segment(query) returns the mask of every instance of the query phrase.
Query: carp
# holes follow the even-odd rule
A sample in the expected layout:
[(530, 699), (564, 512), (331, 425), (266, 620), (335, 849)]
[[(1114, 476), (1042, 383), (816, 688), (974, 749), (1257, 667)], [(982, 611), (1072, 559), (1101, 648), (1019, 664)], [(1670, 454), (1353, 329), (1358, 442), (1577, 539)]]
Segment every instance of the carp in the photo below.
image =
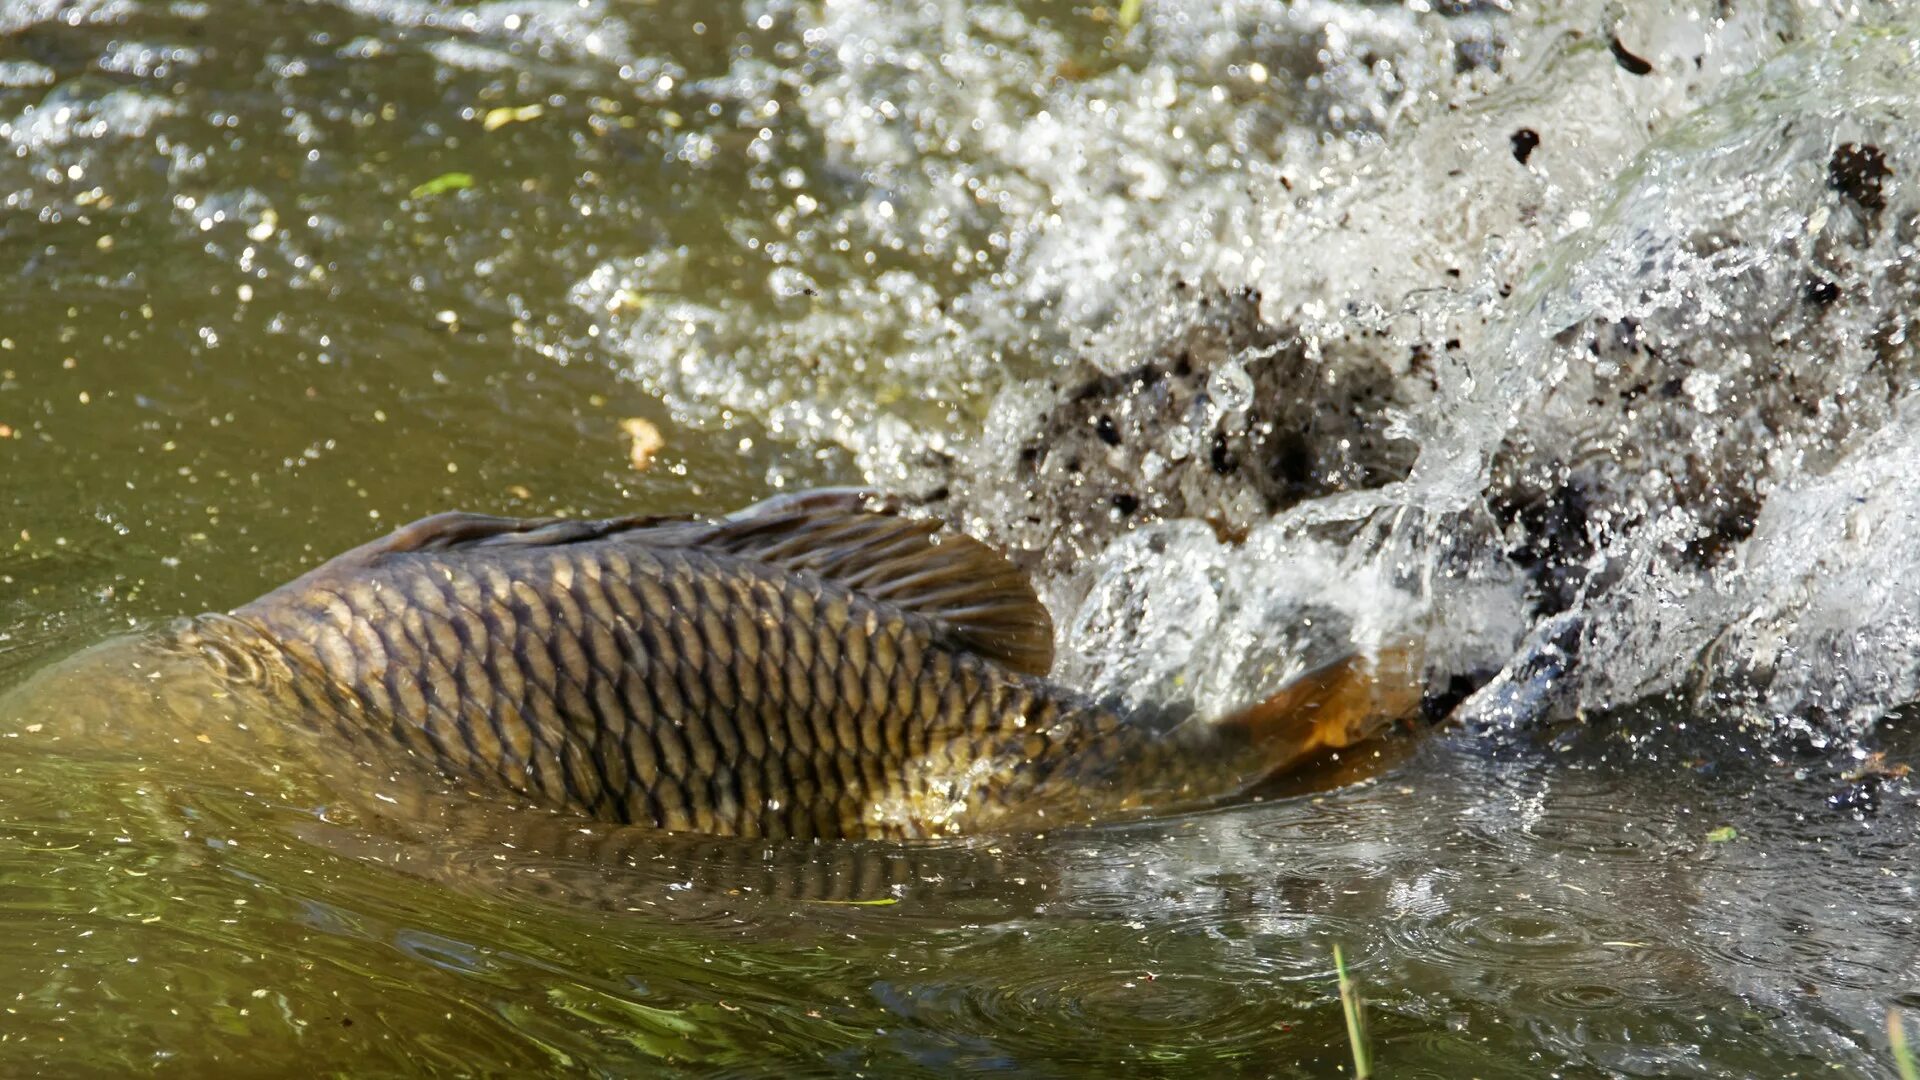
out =
[(314, 737), (363, 762), (415, 761), (456, 789), (615, 824), (768, 839), (910, 838), (1057, 827), (1147, 811), (1179, 811), (1222, 803), (1326, 751), (1366, 740), (1419, 707), (1419, 686), (1408, 650), (1355, 655), (1300, 677), (1272, 698), (1214, 722), (1133, 714), (1052, 682), (1053, 623), (1025, 576), (987, 546), (858, 491), (824, 491), (776, 498), (723, 518), (512, 519), (455, 512), (429, 517), (346, 553), (226, 615), (189, 620), (171, 631), (173, 647), (215, 667), (234, 707), (268, 702)]

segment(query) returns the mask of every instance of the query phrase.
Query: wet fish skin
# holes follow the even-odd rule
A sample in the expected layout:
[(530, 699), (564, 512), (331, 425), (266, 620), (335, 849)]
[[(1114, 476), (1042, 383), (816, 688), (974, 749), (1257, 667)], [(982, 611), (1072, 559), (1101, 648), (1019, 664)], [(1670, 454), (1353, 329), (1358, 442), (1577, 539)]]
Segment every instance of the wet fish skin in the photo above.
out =
[[(1023, 579), (984, 547), (926, 524), (869, 511), (865, 495), (834, 493), (778, 501), (716, 524), (674, 518), (555, 523), (443, 514), (344, 556), (198, 630), (200, 646), (243, 681), (370, 763), (414, 758), (456, 785), (608, 821), (700, 833), (778, 838), (909, 837), (1069, 823), (1144, 807), (1188, 806), (1233, 794), (1272, 771), (1273, 743), (1254, 724), (1184, 725), (1171, 733), (1129, 719), (1037, 675), (1050, 663), (1051, 622)], [(1331, 737), (1306, 724), (1294, 756)]]
[[(1097, 739), (1118, 727), (1114, 715), (1048, 694), (969, 653), (938, 647), (926, 619), (867, 603), (850, 590), (696, 552), (603, 549), (513, 552), (475, 572), (453, 560), (432, 557), (333, 587), (317, 585), (298, 603), (249, 605), (236, 614), (268, 634), (290, 658), (288, 684), (305, 715), (329, 717), (347, 739), (383, 739), (457, 778), (607, 820), (719, 834), (830, 837), (937, 826), (957, 797), (975, 802), (968, 817), (992, 816), (986, 804), (1029, 796), (1067, 758), (1085, 773), (1106, 762)], [(960, 785), (950, 779), (983, 762), (997, 771), (983, 783)]]

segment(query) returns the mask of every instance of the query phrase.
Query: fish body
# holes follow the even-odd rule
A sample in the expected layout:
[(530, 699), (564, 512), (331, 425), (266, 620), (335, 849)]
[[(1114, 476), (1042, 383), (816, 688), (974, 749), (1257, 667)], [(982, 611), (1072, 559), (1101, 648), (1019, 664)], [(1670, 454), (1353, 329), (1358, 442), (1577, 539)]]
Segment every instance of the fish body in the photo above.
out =
[(1052, 624), (1024, 577), (988, 548), (931, 522), (895, 516), (859, 493), (828, 492), (774, 500), (720, 521), (640, 517), (588, 522), (438, 515), (341, 556), (226, 616), (200, 620), (179, 632), (181, 645), (214, 659), (230, 680), (289, 708), (317, 737), (372, 763), (411, 759), (461, 788), (605, 821), (711, 834), (776, 838), (913, 837), (1075, 823), (1143, 808), (1178, 809), (1225, 799), (1319, 749), (1367, 738), (1413, 702), (1410, 679), (1383, 679), (1364, 663), (1335, 664), (1227, 723), (1154, 725), (1049, 681)]

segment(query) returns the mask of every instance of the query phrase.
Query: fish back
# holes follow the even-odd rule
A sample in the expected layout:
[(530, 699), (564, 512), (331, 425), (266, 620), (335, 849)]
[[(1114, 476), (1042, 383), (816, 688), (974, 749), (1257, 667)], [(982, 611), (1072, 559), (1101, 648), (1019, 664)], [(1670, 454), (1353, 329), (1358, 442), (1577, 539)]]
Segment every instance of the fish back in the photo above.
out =
[[(718, 834), (812, 837), (925, 834), (1037, 779), (1016, 765), (1032, 732), (1062, 712), (1043, 682), (968, 646), (967, 633), (990, 637), (995, 619), (1016, 624), (1021, 597), (1002, 580), (983, 592), (948, 560), (915, 560), (933, 529), (888, 530), (837, 505), (826, 515), (835, 543), (808, 543), (807, 528), (776, 529), (757, 516), (745, 530), (674, 520), (608, 530), (603, 523), (509, 523), (489, 532), (465, 515), (376, 552), (354, 552), (235, 612), (284, 653), (303, 712), (325, 716), (349, 737), (428, 762), (449, 780), (612, 821)], [(1028, 636), (1005, 651), (1036, 663)]]

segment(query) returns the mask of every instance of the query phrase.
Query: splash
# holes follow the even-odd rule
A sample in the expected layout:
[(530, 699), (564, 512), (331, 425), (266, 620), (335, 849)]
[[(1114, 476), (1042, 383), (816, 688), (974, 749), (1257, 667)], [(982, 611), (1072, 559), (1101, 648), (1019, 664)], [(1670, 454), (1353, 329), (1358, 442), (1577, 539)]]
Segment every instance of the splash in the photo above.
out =
[[(1523, 720), (1674, 694), (1737, 721), (1852, 733), (1920, 688), (1907, 572), (1905, 454), (1912, 377), (1914, 28), (1899, 12), (1661, 2), (1514, 10), (1498, 3), (1355, 4), (1155, 0), (1128, 29), (1108, 9), (984, 3), (757, 2), (709, 15), (664, 57), (614, 4), (339, 1), (326, 14), (353, 30), (268, 59), (259, 83), (315, 182), (351, 174), (355, 198), (304, 206), (258, 189), (258, 167), (151, 83), (210, 63), (196, 46), (130, 38), (94, 58), (51, 48), (0, 73), (24, 103), (0, 120), (10, 207), (47, 220), (151, 213), (248, 277), (338, 291), (325, 251), (369, 245), (393, 268), (367, 299), (452, 290), (541, 356), (614, 363), (691, 427), (746, 426), (818, 455), (804, 467), (773, 460), (766, 483), (809, 481), (843, 460), (873, 483), (908, 491), (1014, 552), (1042, 578), (1071, 671), (1122, 695), (1199, 707), (1246, 698), (1334, 651), (1410, 636), (1426, 641), (1435, 690), (1504, 687), (1490, 713)], [(312, 108), (291, 91), (319, 70), (378, 57), (429, 68), (459, 109), (393, 115), (376, 100)], [(498, 178), (427, 207), (406, 196), (423, 178), (475, 168), (461, 123), (534, 102), (549, 118), (488, 135), (523, 164), (577, 154), (579, 176)], [(340, 171), (361, 128), (392, 122), (446, 146), (389, 172)], [(332, 324), (304, 328), (317, 364), (341, 361)], [(127, 6), (63, 8), (57, 22), (117, 22)], [(57, 14), (32, 4), (14, 18), (38, 34)], [(398, 209), (376, 221), (350, 211), (363, 197)]]
[[(903, 10), (892, 4), (763, 5), (754, 24), (804, 50), (749, 49), (722, 74), (692, 83), (690, 118), (674, 152), (700, 169), (742, 168), (765, 202), (729, 222), (731, 266), (684, 265), (649, 254), (603, 262), (574, 292), (641, 381), (698, 421), (730, 408), (762, 416), (798, 438), (844, 442), (873, 474), (896, 474), (929, 451), (945, 452), (969, 440), (1006, 377), (1050, 369), (1092, 330), (1142, 302), (1143, 268), (1165, 266), (1169, 246), (1194, 266), (1247, 261), (1260, 209), (1248, 188), (1273, 186), (1286, 159), (1316, 150), (1327, 134), (1365, 144), (1408, 99), (1473, 77), (1497, 50), (1492, 18), (1477, 12), (1443, 20), (1329, 4), (1164, 5), (1133, 36), (1083, 15), (1043, 15), (1020, 7), (946, 2)], [(726, 149), (742, 133), (752, 136), (746, 153)]]
[[(953, 515), (1047, 570), (1068, 668), (1125, 695), (1212, 705), (1298, 669), (1326, 650), (1411, 634), (1429, 642), (1438, 685), (1507, 673), (1507, 716), (1594, 710), (1675, 691), (1737, 720), (1854, 731), (1916, 692), (1913, 599), (1896, 582), (1915, 557), (1902, 537), (1912, 504), (1893, 464), (1908, 448), (1914, 206), (1896, 150), (1912, 141), (1913, 37), (1823, 11), (1585, 5), (1534, 17), (1491, 7), (1153, 4), (1132, 33), (986, 5), (933, 4), (909, 12), (852, 4), (764, 9), (801, 32), (806, 63), (740, 62), (707, 89), (720, 98), (780, 104), (766, 172), (790, 198), (757, 256), (768, 282), (753, 301), (721, 301), (661, 256), (603, 264), (575, 290), (643, 380), (696, 415), (729, 407), (764, 416), (793, 436), (849, 445), (872, 480), (929, 491)], [(830, 196), (780, 158), (803, 146), (839, 181)]]

